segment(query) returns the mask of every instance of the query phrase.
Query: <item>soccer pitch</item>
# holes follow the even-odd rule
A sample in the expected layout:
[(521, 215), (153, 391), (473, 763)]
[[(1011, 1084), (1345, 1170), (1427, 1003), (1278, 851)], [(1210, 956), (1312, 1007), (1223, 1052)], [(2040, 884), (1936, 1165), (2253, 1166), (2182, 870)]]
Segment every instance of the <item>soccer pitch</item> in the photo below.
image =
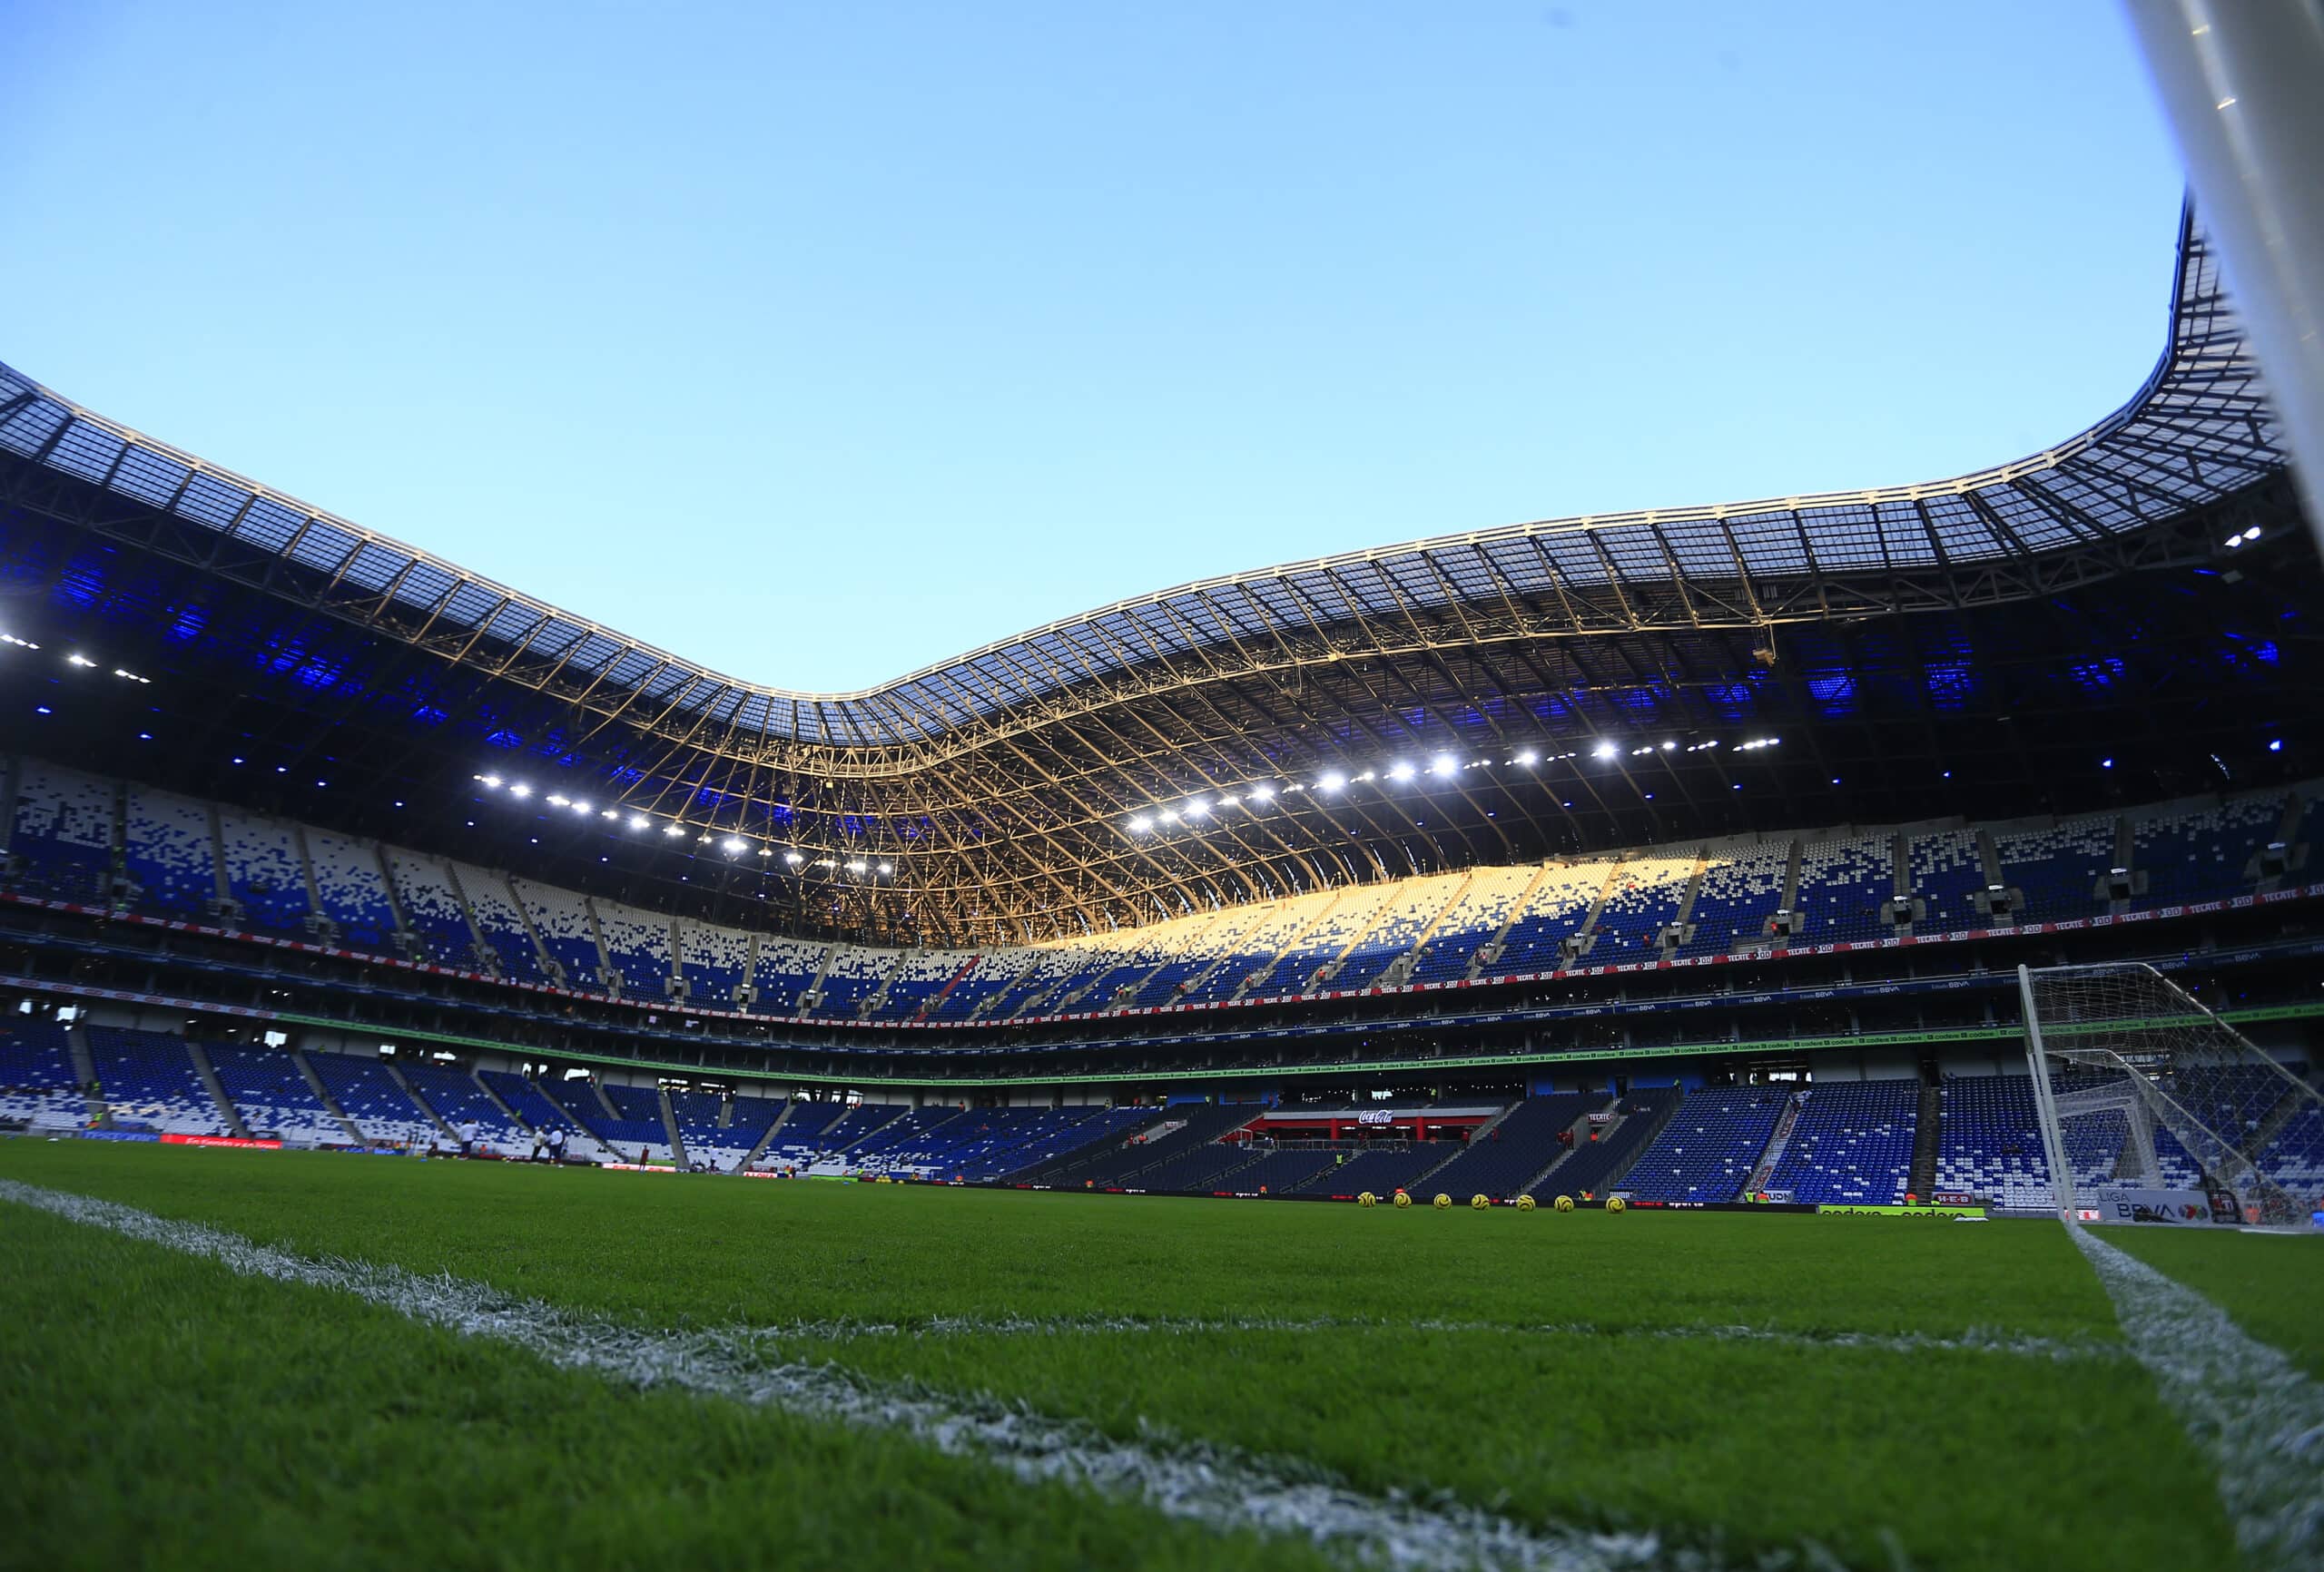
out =
[[(1438, 1211), (692, 1178), (290, 1154), (171, 1150), (0, 1141), (10, 1469), (0, 1469), (1, 1564), (788, 1567), (1320, 1567), (1397, 1558), (1411, 1566), (2222, 1568), (2253, 1543), (2231, 1438), (2195, 1439), (2085, 1253), (2056, 1225), (1720, 1214)], [(2324, 1379), (2324, 1241), (2108, 1232), (2104, 1240), (2200, 1293), (2290, 1364), (2268, 1379), (2299, 1420)], [(2251, 1565), (2313, 1565), (2314, 1538), (2249, 1556)]]

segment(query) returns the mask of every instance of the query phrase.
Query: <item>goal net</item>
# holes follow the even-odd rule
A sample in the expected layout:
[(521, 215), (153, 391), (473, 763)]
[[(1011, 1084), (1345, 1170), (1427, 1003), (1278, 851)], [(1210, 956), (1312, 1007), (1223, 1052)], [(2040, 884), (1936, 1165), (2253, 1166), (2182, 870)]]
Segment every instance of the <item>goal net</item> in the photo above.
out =
[(2198, 1203), (2212, 1219), (2277, 1227), (2306, 1223), (2324, 1203), (2324, 1097), (2150, 965), (2122, 964), (2019, 969), (2025, 1037), (2034, 1094), (2056, 1204), (2064, 1213), (2182, 1221)]

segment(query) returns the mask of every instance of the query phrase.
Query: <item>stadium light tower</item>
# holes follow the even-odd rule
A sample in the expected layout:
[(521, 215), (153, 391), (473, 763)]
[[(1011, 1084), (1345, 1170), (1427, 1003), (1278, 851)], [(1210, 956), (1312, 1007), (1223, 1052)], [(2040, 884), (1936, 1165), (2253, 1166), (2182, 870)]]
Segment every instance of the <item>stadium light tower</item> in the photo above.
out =
[(2324, 547), (2324, 185), (2317, 178), (2316, 152), (2324, 145), (2324, 6), (2287, 0), (2127, 0), (2124, 6), (2187, 163), (2201, 217), (2215, 233), (2230, 296), (2249, 332), (2289, 449), (2311, 531)]

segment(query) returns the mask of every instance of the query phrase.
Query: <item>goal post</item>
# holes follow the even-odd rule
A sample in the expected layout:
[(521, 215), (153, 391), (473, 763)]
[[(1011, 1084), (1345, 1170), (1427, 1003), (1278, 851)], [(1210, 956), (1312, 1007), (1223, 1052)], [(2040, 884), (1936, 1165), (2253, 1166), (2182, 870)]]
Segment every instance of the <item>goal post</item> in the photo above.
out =
[(2034, 1100), (2055, 1206), (2064, 1214), (2152, 1221), (2230, 1221), (2265, 1226), (2303, 1225), (2324, 1205), (2324, 1097), (2150, 964), (2112, 964), (2018, 968), (2024, 1038)]

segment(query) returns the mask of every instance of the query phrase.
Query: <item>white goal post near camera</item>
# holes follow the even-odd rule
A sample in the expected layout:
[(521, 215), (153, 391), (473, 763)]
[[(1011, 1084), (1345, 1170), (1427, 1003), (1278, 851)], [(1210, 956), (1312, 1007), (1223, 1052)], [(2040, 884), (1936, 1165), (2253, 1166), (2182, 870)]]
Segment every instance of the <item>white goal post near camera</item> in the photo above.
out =
[(2024, 1036), (2036, 1108), (2056, 1206), (2068, 1219), (2192, 1225), (2219, 1223), (2267, 1227), (2306, 1227), (2324, 1203), (2324, 1097), (2149, 964), (2115, 964), (2019, 968)]

